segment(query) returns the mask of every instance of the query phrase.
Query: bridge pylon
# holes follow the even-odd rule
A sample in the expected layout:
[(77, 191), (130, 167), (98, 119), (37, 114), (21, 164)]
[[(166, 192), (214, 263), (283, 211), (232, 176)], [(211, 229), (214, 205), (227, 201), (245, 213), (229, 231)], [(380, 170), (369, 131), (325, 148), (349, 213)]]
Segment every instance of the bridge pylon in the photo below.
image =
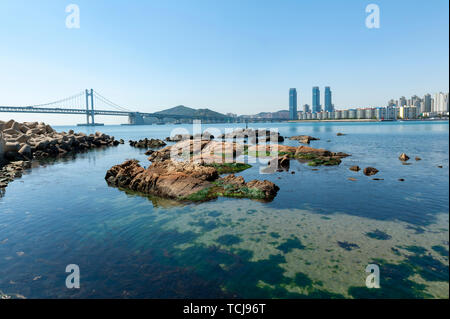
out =
[[(95, 126), (94, 111), (94, 98), (93, 89), (88, 90), (88, 89), (85, 90), (86, 100), (86, 111), (87, 125), (90, 126), (90, 125)], [(91, 117), (91, 122), (90, 124), (89, 117)], [(89, 99), (90, 101), (90, 108), (89, 105)]]

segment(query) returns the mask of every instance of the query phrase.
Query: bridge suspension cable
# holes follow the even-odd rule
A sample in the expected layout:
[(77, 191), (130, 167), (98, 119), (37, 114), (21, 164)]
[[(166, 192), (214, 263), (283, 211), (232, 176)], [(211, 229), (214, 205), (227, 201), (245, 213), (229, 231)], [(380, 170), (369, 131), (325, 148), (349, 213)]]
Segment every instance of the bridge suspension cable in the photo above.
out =
[(99, 100), (105, 104), (105, 105), (113, 108), (117, 110), (128, 112), (132, 112), (132, 111), (115, 103), (111, 101), (105, 97), (101, 95), (101, 94), (94, 90), (94, 96), (96, 99), (96, 104), (98, 107), (98, 100)]
[(80, 92), (80, 93), (55, 101), (47, 103), (31, 105), (25, 105), (7, 106), (10, 107), (16, 107), (35, 108), (39, 108), (52, 106), (60, 108), (72, 108), (80, 106), (84, 105), (83, 104), (83, 98), (85, 94), (84, 92)]

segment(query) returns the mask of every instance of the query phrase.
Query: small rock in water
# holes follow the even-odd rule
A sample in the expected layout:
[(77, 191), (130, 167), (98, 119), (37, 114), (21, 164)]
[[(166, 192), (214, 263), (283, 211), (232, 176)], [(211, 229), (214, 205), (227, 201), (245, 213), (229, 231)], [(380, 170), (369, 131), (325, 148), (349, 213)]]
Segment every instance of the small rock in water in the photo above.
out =
[(443, 166), (441, 165), (436, 166), (439, 168), (443, 168)]
[(345, 136), (346, 134), (338, 132), (336, 135), (339, 136)]
[(372, 167), (365, 167), (363, 171), (364, 175), (369, 176), (371, 176), (377, 174), (379, 172), (376, 168)]
[(397, 180), (400, 181), (402, 182), (406, 180), (402, 178), (401, 178)]
[(404, 153), (402, 153), (399, 157), (400, 160), (403, 161), (408, 161), (410, 159), (409, 156), (408, 156)]
[(419, 157), (415, 157), (415, 158), (416, 161), (420, 161), (422, 159)]
[(349, 168), (351, 170), (357, 172), (361, 170), (362, 169), (358, 166), (353, 166)]
[(357, 181), (357, 179), (355, 178), (350, 177), (349, 179), (348, 177), (348, 180), (353, 181)]
[(373, 180), (380, 181), (385, 179), (377, 178), (373, 178)]

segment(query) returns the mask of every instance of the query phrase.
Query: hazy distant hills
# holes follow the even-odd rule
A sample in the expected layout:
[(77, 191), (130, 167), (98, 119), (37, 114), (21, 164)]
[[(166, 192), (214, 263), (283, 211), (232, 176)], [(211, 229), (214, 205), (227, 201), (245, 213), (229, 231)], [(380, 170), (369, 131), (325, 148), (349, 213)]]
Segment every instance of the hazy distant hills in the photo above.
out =
[(192, 116), (221, 118), (222, 117), (227, 117), (226, 115), (213, 111), (209, 109), (195, 109), (181, 105), (175, 107), (164, 110), (155, 113), (160, 114), (162, 114), (170, 116), (171, 115)]

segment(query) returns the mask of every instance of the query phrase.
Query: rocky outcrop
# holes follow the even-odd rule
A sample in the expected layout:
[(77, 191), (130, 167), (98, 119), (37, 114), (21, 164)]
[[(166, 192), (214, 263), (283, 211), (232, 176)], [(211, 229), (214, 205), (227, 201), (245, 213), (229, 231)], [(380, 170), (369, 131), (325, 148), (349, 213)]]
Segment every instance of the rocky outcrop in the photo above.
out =
[(376, 168), (372, 167), (365, 167), (363, 171), (364, 175), (369, 176), (371, 176), (377, 174), (379, 172)]
[(300, 135), (298, 136), (293, 136), (288, 139), (293, 140), (295, 140), (301, 143), (306, 144), (310, 144), (310, 141), (319, 140), (321, 139), (310, 136), (304, 135)]
[(196, 201), (210, 200), (219, 196), (232, 197), (241, 197), (265, 200), (273, 199), (279, 189), (276, 185), (268, 181), (253, 181), (246, 183), (243, 178), (230, 175), (224, 178), (220, 178), (216, 168), (204, 166), (190, 162), (180, 162), (168, 160), (154, 162), (147, 170), (140, 166), (137, 160), (129, 160), (121, 164), (113, 167), (107, 171), (105, 178), (109, 185), (119, 187), (146, 194), (179, 200)]
[(399, 156), (399, 160), (404, 161), (408, 161), (410, 159), (409, 156), (408, 156), (404, 153), (403, 153)]
[(223, 134), (218, 138), (223, 139), (240, 139), (238, 138), (249, 139), (253, 144), (272, 142), (283, 142), (285, 138), (278, 133), (279, 132), (268, 130), (254, 130), (249, 128), (245, 129), (239, 128), (229, 133)]
[(12, 162), (0, 167), (0, 189), (6, 188), (8, 184), (17, 178), (20, 178), (25, 170), (31, 168), (31, 162), (29, 161), (19, 161), (15, 162)]
[(170, 142), (178, 142), (186, 140), (191, 140), (195, 139), (204, 140), (210, 140), (214, 139), (214, 135), (213, 135), (208, 132), (203, 132), (205, 133), (192, 135), (188, 134), (177, 134), (173, 136), (165, 138), (165, 141)]
[(276, 157), (269, 160), (268, 165), (263, 171), (265, 173), (273, 173), (277, 171), (280, 172), (285, 171), (289, 171), (290, 167), (290, 159), (287, 155), (283, 155), (285, 156)]
[(149, 139), (145, 138), (145, 139), (137, 141), (134, 141), (130, 140), (129, 142), (130, 146), (138, 148), (152, 149), (156, 148), (160, 148), (167, 145), (165, 142), (159, 139), (152, 139), (154, 138)]

